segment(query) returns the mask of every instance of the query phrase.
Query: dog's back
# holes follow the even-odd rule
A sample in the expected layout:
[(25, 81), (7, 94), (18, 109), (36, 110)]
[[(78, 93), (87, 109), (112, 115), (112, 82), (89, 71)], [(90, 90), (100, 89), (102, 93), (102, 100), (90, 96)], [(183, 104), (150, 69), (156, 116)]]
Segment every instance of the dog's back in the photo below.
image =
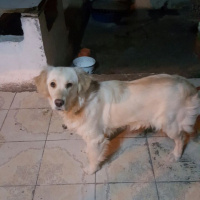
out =
[(173, 134), (177, 134), (182, 131), (191, 132), (197, 116), (198, 116), (200, 104), (198, 94), (196, 88), (184, 78), (179, 76), (173, 76), (163, 74), (159, 75), (156, 75), (129, 82), (111, 81), (103, 82), (103, 91), (106, 108), (105, 109), (104, 116), (107, 125), (113, 128), (130, 124), (134, 130), (143, 127), (152, 126), (159, 130), (161, 129), (167, 132), (171, 132)]

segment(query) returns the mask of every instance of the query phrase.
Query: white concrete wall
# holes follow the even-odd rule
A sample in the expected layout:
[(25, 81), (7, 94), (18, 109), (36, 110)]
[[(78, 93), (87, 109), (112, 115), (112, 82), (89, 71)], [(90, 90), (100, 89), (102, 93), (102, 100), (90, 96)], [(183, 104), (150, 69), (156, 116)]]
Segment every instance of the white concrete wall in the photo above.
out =
[(22, 27), (25, 36), (4, 36), (0, 35), (0, 89), (4, 87), (7, 84), (11, 85), (30, 84), (33, 80), (47, 64), (56, 66), (61, 65), (67, 65), (70, 59), (71, 53), (70, 45), (68, 43), (68, 32), (65, 25), (63, 9), (62, 0), (58, 0), (57, 8), (58, 12), (57, 18), (56, 18), (50, 31), (47, 30), (46, 19), (43, 11), (39, 17), (21, 17)]
[(30, 18), (22, 17), (21, 20), (22, 24), (22, 28), (24, 32), (24, 39), (20, 42), (10, 41), (0, 42), (0, 85), (11, 83), (16, 83), (18, 84), (26, 82), (30, 82), (33, 77), (38, 74), (38, 70), (41, 70), (43, 66), (47, 64), (40, 30), (40, 24), (38, 18)]

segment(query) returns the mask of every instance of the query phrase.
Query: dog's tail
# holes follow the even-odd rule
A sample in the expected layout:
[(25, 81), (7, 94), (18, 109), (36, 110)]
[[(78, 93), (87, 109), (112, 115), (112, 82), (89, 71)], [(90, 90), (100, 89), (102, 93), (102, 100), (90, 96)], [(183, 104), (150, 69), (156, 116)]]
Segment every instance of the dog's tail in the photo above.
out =
[(181, 129), (186, 132), (188, 133), (192, 133), (193, 131), (194, 125), (198, 116), (200, 115), (200, 99), (198, 94), (195, 95), (191, 97), (190, 96), (185, 106), (185, 112), (184, 116), (185, 116), (181, 124)]
[[(196, 121), (194, 129), (195, 129), (196, 133), (200, 133), (200, 107), (199, 109), (199, 113), (197, 118)], [(199, 93), (200, 89), (200, 86), (199, 86), (196, 88), (199, 94), (199, 99), (200, 97), (200, 91)]]
[[(200, 89), (200, 86), (196, 87), (196, 88), (198, 92), (199, 96), (200, 99), (200, 91), (199, 93)], [(200, 107), (199, 110), (199, 114), (198, 118), (200, 118)]]

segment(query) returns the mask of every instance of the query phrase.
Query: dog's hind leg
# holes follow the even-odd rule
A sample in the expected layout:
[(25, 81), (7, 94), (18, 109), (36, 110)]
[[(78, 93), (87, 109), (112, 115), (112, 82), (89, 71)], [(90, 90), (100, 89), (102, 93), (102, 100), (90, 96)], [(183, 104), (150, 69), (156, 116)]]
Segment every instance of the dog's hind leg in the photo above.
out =
[(181, 157), (183, 152), (185, 137), (184, 132), (181, 132), (178, 136), (174, 137), (169, 137), (174, 140), (175, 144), (174, 150), (172, 152), (169, 156), (169, 160), (172, 161), (178, 161)]
[(178, 137), (174, 139), (175, 145), (173, 152), (175, 160), (178, 161), (181, 157), (183, 152), (184, 144), (184, 140), (185, 136), (184, 138), (184, 133), (180, 133), (182, 134)]
[(89, 166), (84, 169), (84, 171), (88, 174), (92, 174), (99, 170), (100, 168), (100, 164), (105, 158), (105, 154), (106, 148), (109, 142), (109, 140), (103, 136), (98, 137), (98, 138), (86, 141), (87, 145), (86, 151), (88, 158), (89, 162)]

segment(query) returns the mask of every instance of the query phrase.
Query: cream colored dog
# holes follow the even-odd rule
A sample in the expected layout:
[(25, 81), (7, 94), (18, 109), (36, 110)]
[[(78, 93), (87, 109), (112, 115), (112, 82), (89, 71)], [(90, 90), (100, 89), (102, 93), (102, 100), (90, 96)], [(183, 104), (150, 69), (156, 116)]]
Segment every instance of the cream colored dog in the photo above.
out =
[(175, 141), (175, 147), (172, 154), (174, 160), (178, 160), (182, 155), (184, 143), (184, 132), (191, 133), (197, 117), (199, 113), (200, 101), (196, 88), (184, 78), (179, 76), (172, 76), (164, 74), (151, 76), (133, 81), (110, 81), (98, 82), (92, 79), (91, 76), (85, 73), (80, 68), (60, 67), (47, 67), (47, 70), (42, 71), (40, 75), (35, 79), (38, 91), (47, 97), (53, 109), (60, 110), (60, 113), (63, 115), (64, 121), (68, 128), (73, 130), (83, 138), (87, 145), (86, 151), (89, 161), (89, 165), (85, 170), (89, 175), (95, 172), (100, 168), (100, 164), (105, 158), (105, 151), (109, 141), (106, 136), (110, 136), (113, 130), (122, 127), (129, 125), (132, 130), (142, 128), (154, 127), (157, 130), (161, 130), (166, 133), (169, 137)]

